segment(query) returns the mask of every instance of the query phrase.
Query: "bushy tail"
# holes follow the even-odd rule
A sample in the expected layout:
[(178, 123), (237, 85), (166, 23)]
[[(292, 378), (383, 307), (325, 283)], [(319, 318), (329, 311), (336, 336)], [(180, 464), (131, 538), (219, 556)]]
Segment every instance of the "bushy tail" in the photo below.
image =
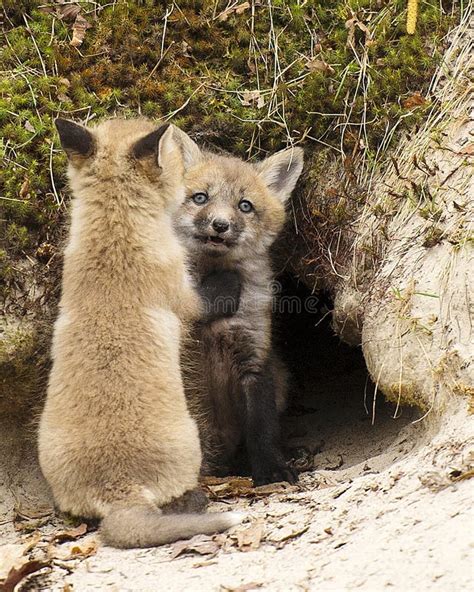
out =
[(235, 512), (191, 514), (164, 514), (157, 508), (146, 505), (133, 505), (133, 506), (114, 509), (103, 519), (101, 526), (101, 537), (107, 545), (119, 548), (139, 548), (152, 547), (173, 542), (177, 540), (190, 538), (198, 534), (212, 534), (220, 532), (240, 523), (242, 519), (241, 515)]

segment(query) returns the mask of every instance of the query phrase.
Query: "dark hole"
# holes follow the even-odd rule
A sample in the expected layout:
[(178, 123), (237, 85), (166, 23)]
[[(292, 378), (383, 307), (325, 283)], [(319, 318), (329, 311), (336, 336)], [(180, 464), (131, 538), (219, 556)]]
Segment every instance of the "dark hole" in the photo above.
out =
[(322, 469), (331, 470), (344, 469), (359, 463), (365, 463), (364, 470), (368, 472), (378, 470), (381, 463), (371, 463), (369, 459), (382, 453), (397, 437), (402, 427), (417, 417), (415, 411), (388, 403), (370, 380), (361, 348), (348, 346), (340, 340), (331, 327), (332, 301), (327, 294), (311, 294), (307, 287), (289, 274), (278, 279), (281, 293), (275, 308), (275, 342), (290, 372), (290, 386), (288, 406), (282, 420), (282, 431), (289, 458), (301, 470)]

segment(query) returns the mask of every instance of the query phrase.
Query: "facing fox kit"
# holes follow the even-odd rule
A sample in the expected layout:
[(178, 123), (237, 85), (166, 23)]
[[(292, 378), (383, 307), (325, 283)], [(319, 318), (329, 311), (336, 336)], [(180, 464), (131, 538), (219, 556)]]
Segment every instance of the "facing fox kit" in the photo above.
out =
[(287, 376), (284, 366), (272, 348), (272, 275), (270, 249), (285, 222), (285, 205), (303, 168), (303, 151), (298, 148), (282, 151), (255, 165), (230, 157), (204, 152), (182, 131), (178, 137), (182, 145), (185, 165), (186, 199), (177, 216), (177, 229), (186, 246), (198, 281), (215, 275), (217, 281), (227, 276), (229, 287), (222, 286), (222, 294), (236, 294), (236, 275), (240, 282), (240, 303), (234, 315), (215, 319), (201, 325), (197, 338), (200, 345), (201, 378), (205, 411), (208, 417), (203, 436), (205, 452), (207, 431), (211, 432), (211, 443), (205, 464), (228, 472), (241, 471), (242, 467), (236, 459), (240, 451), (244, 450), (244, 471), (249, 469), (256, 485), (283, 480), (294, 482), (298, 476), (286, 465), (280, 446), (278, 414), (285, 406)]
[(201, 457), (197, 426), (187, 410), (180, 371), (180, 336), (187, 323), (199, 315), (200, 304), (187, 275), (184, 252), (172, 227), (171, 216), (183, 200), (182, 157), (169, 125), (158, 128), (146, 120), (116, 120), (109, 120), (91, 129), (61, 119), (56, 122), (62, 145), (69, 157), (69, 177), (73, 195), (71, 227), (65, 252), (60, 312), (55, 325), (52, 352), (53, 362), (46, 401), (39, 428), (39, 455), (41, 467), (60, 510), (79, 516), (102, 519), (101, 533), (106, 543), (118, 547), (149, 547), (200, 534), (225, 530), (239, 519), (233, 514), (170, 514), (174, 511), (203, 511), (207, 498), (196, 489)]

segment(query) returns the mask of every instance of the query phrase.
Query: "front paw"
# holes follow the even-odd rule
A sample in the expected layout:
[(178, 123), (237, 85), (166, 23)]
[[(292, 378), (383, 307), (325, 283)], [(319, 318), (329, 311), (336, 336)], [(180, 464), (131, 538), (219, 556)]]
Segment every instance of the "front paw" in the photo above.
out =
[(298, 480), (298, 473), (293, 468), (289, 466), (282, 460), (271, 458), (273, 459), (263, 459), (253, 466), (252, 475), (254, 486), (259, 486), (271, 483), (282, 482), (287, 482), (294, 485)]

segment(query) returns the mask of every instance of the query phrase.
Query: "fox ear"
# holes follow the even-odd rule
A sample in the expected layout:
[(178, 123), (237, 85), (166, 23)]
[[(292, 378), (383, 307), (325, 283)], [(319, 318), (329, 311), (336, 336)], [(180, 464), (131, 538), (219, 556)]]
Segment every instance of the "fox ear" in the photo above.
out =
[(270, 190), (273, 193), (279, 198), (282, 203), (286, 202), (290, 196), (302, 171), (304, 162), (304, 151), (297, 147), (281, 151), (267, 158), (256, 165), (258, 174)]
[(181, 150), (184, 166), (186, 170), (202, 161), (204, 157), (202, 152), (198, 145), (190, 138), (190, 136), (180, 129), (173, 125), (175, 132), (175, 138)]
[(54, 121), (59, 134), (61, 144), (67, 155), (70, 159), (76, 156), (86, 158), (92, 155), (94, 151), (94, 138), (91, 132), (83, 126), (69, 120), (59, 118)]
[(132, 153), (135, 158), (140, 159), (155, 157), (157, 166), (162, 167), (167, 155), (172, 149), (172, 130), (170, 124), (165, 124), (143, 137), (132, 146)]

